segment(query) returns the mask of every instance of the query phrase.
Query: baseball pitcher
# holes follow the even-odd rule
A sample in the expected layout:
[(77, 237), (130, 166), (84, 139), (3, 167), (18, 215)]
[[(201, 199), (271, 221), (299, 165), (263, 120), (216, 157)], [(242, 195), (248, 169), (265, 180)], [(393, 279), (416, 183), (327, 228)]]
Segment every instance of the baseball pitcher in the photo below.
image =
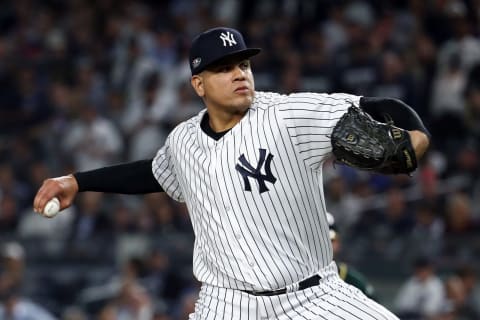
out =
[(77, 192), (90, 191), (135, 194), (165, 192), (174, 199), (186, 203), (195, 234), (193, 269), (195, 277), (203, 284), (191, 319), (398, 319), (395, 315), (340, 279), (332, 255), (322, 182), (322, 164), (333, 152), (337, 160), (357, 168), (390, 174), (412, 173), (429, 144), (429, 133), (416, 113), (402, 102), (394, 99), (361, 97), (348, 94), (297, 93), (288, 95), (256, 91), (249, 58), (259, 53), (260, 49), (247, 47), (241, 34), (235, 29), (221, 27), (205, 31), (194, 38), (190, 51), (191, 85), (207, 107), (197, 115), (177, 126), (153, 159), (115, 165), (46, 180), (34, 199), (34, 209), (41, 214), (48, 200), (58, 196), (61, 210), (71, 205)]

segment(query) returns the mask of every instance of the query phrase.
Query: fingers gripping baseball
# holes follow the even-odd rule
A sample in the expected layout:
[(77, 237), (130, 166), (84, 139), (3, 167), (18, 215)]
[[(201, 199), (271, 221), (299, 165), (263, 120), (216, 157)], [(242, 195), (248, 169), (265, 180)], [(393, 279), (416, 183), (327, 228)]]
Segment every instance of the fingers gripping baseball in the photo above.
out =
[(34, 211), (43, 215), (48, 216), (44, 211), (46, 206), (48, 202), (54, 198), (57, 198), (59, 201), (59, 210), (63, 210), (71, 205), (78, 191), (78, 185), (76, 179), (71, 175), (67, 175), (69, 176), (64, 176), (45, 180), (42, 185), (39, 189), (35, 197), (33, 205)]

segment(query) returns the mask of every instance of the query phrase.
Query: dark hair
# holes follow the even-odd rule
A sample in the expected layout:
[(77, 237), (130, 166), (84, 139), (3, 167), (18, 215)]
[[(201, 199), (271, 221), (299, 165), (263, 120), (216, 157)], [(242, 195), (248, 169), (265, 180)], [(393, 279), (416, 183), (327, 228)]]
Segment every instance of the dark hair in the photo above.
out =
[(148, 91), (153, 90), (158, 86), (160, 82), (160, 78), (157, 72), (152, 72), (144, 76), (142, 83), (142, 86), (144, 90)]
[(460, 277), (467, 277), (476, 276), (476, 273), (473, 267), (469, 265), (462, 265), (457, 269), (455, 273)]
[(431, 258), (427, 256), (420, 256), (416, 258), (415, 259), (413, 265), (415, 269), (425, 268), (427, 267), (431, 267), (433, 266), (433, 262)]

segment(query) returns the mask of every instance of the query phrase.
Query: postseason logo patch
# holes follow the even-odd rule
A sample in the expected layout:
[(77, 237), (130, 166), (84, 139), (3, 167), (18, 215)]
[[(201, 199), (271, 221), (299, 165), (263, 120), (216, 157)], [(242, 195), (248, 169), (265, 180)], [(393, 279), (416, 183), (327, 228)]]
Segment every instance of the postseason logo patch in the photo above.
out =
[(199, 57), (195, 58), (192, 62), (192, 64), (193, 68), (197, 68), (201, 63), (201, 59), (202, 58)]

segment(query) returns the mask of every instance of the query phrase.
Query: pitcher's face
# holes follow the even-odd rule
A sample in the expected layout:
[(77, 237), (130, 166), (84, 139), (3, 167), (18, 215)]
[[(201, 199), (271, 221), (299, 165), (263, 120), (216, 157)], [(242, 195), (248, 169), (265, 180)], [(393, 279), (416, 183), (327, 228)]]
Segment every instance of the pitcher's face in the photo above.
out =
[(203, 98), (207, 108), (220, 111), (221, 110), (232, 114), (245, 113), (252, 103), (254, 96), (254, 81), (249, 59), (238, 60), (232, 59), (213, 65), (199, 74), (192, 77), (192, 85), (199, 96)]

